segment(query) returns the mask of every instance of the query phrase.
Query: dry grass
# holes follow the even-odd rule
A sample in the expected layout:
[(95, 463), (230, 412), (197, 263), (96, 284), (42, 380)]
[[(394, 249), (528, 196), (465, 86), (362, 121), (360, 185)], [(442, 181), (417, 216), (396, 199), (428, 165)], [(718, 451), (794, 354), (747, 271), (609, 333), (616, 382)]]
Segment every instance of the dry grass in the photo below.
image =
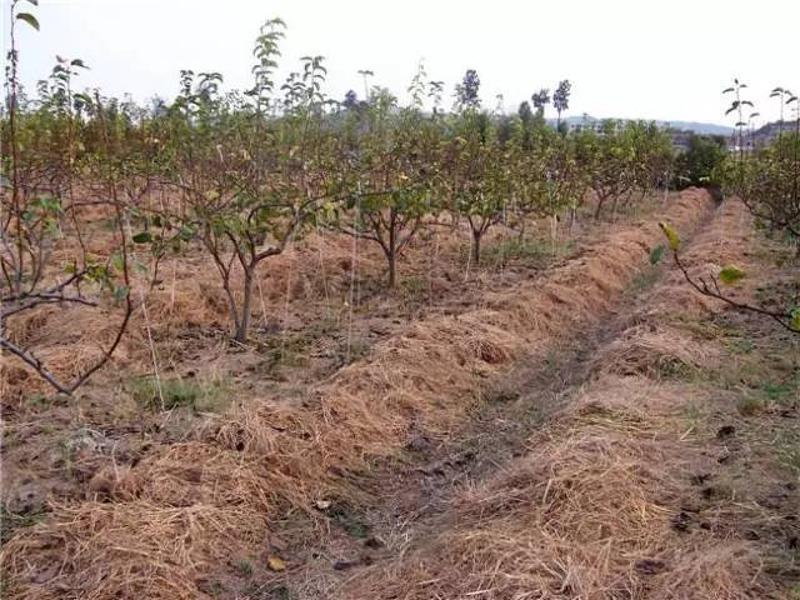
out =
[[(85, 598), (173, 598), (204, 597), (197, 577), (236, 544), (256, 545), (266, 532), (268, 518), (287, 505), (309, 511), (314, 499), (334, 493), (363, 503), (363, 492), (342, 474), (365, 469), (376, 457), (390, 457), (401, 451), (412, 428), (422, 427), (433, 436), (446, 436), (480, 398), (479, 391), (488, 380), (504, 373), (523, 355), (541, 353), (558, 338), (578, 336), (584, 328), (600, 320), (648, 257), (649, 248), (661, 240), (655, 220), (615, 232), (582, 256), (536, 281), (488, 296), (486, 306), (454, 317), (438, 317), (414, 324), (406, 333), (378, 344), (367, 358), (345, 368), (314, 390), (302, 404), (290, 408), (254, 397), (241, 404), (198, 440), (161, 449), (124, 475), (129, 483), (103, 491), (111, 503), (86, 502), (73, 506), (56, 506), (50, 519), (15, 536), (3, 549), (4, 571), (12, 583), (8, 598), (58, 597), (64, 592)], [(568, 488), (597, 464), (594, 453), (608, 451), (609, 486), (597, 470), (598, 491), (591, 502), (579, 501), (573, 518), (621, 487), (626, 480), (637, 481), (634, 457), (648, 449), (632, 443), (617, 455), (615, 446), (594, 438), (582, 438), (563, 448), (558, 440), (541, 440), (558, 462), (548, 463), (551, 472), (563, 466), (565, 474), (545, 494), (539, 478), (523, 488), (558, 507), (573, 501)], [(706, 193), (689, 192), (668, 211), (674, 226), (686, 234), (692, 231), (712, 206)], [(626, 523), (647, 534), (640, 512), (662, 514), (658, 503), (637, 489), (614, 512), (626, 511)], [(590, 527), (575, 537), (600, 550), (608, 536)], [(597, 528), (604, 515), (591, 522)], [(58, 560), (57, 573), (49, 569)]]
[(673, 419), (685, 390), (659, 386), (641, 378), (606, 378), (595, 383), (571, 408), (557, 417), (529, 441), (529, 452), (491, 480), (459, 494), (445, 520), (437, 524), (433, 540), (349, 582), (339, 596), (345, 598), (421, 599), (426, 598), (681, 598), (712, 598), (739, 599), (763, 597), (774, 589), (759, 577), (761, 566), (758, 550), (752, 543), (706, 535), (681, 533), (676, 528), (689, 477), (705, 460), (700, 449), (685, 442)]
[[(723, 302), (700, 295), (687, 284), (682, 273), (676, 269), (671, 269), (658, 286), (643, 296), (642, 308), (629, 318), (632, 325), (599, 353), (593, 361), (593, 370), (598, 373), (613, 373), (625, 375), (643, 374), (654, 377), (689, 374), (716, 368), (721, 360), (720, 349), (697, 338), (684, 328), (676, 317), (686, 320), (723, 311), (729, 308)], [(712, 222), (680, 255), (692, 278), (707, 277), (718, 274), (721, 265), (735, 264), (748, 270), (757, 269), (744, 250), (752, 240), (752, 219), (742, 203), (732, 201), (723, 205)], [(747, 287), (739, 287), (728, 290), (734, 297), (747, 292)]]
[(710, 369), (718, 365), (722, 355), (719, 349), (700, 343), (685, 332), (674, 327), (655, 325), (639, 325), (630, 328), (596, 355), (592, 362), (593, 372), (626, 375), (642, 374), (653, 377), (685, 376), (694, 372)]
[[(719, 214), (689, 248), (681, 252), (681, 257), (693, 278), (715, 276), (722, 267), (733, 263), (743, 268), (751, 262), (743, 249), (751, 243), (755, 234), (752, 225), (752, 218), (744, 206), (738, 201), (731, 201), (722, 205), (719, 210)], [(687, 285), (682, 274), (674, 269), (667, 276), (656, 297), (654, 297), (649, 310), (656, 313), (661, 310), (674, 311), (674, 306), (681, 305), (685, 314), (700, 315), (724, 309), (722, 301), (700, 295)], [(736, 297), (738, 288), (734, 287), (726, 290)]]
[[(634, 325), (600, 351), (595, 363), (595, 377), (573, 402), (530, 439), (527, 453), (490, 479), (456, 495), (451, 509), (413, 547), (395, 546), (393, 558), (350, 579), (339, 592), (341, 598), (427, 599), (431, 598), (536, 599), (740, 599), (782, 597), (778, 584), (764, 573), (764, 551), (755, 541), (736, 536), (729, 527), (688, 528), (683, 507), (691, 504), (693, 475), (714, 470), (715, 462), (703, 443), (689, 436), (682, 416), (690, 403), (713, 404), (707, 392), (678, 383), (664, 383), (652, 379), (665, 359), (700, 368), (720, 359), (721, 349), (661, 324), (686, 310), (687, 303), (674, 276), (669, 276), (644, 299), (645, 311), (633, 316)], [(703, 258), (745, 264), (743, 250), (750, 224), (742, 216), (743, 206), (733, 202), (725, 205), (711, 227), (685, 255), (695, 270), (703, 270)], [(715, 509), (716, 516), (738, 524), (770, 518), (734, 502)], [(714, 238), (732, 238), (738, 252)]]
[[(15, 579), (26, 582), (24, 588), (17, 588), (13, 581), (4, 591), (4, 598), (26, 597), (44, 600), (68, 597), (95, 600), (110, 598), (142, 598), (166, 600), (190, 600), (208, 597), (198, 587), (205, 575), (243, 547), (263, 543), (266, 533), (261, 515), (248, 505), (219, 507), (201, 503), (178, 507), (138, 500), (122, 504), (114, 503), (85, 502), (75, 506), (58, 506), (46, 528), (41, 528), (36, 536), (17, 538), (4, 553), (4, 570), (15, 573)], [(75, 564), (80, 564), (80, 576), (75, 576)], [(31, 563), (30, 556), (39, 559)]]

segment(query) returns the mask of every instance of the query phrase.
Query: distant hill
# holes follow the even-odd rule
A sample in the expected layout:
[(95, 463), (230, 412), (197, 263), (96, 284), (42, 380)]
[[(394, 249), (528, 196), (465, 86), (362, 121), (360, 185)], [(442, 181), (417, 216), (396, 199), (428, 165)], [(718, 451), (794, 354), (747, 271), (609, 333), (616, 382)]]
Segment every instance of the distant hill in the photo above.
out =
[[(707, 123), (688, 121), (672, 121), (654, 120), (658, 125), (665, 126), (684, 131), (690, 131), (700, 134), (730, 136), (733, 132), (733, 128), (711, 123)], [(567, 124), (572, 127), (587, 123), (594, 123), (604, 120), (588, 115), (581, 116), (571, 116), (564, 119)], [(555, 123), (553, 118), (548, 120)], [(622, 120), (632, 120), (630, 119), (619, 119)]]
[(730, 136), (734, 131), (732, 127), (725, 126), (712, 123), (708, 123), (687, 121), (657, 121), (657, 123), (677, 129), (685, 131), (691, 131), (698, 134)]
[(774, 122), (768, 123), (757, 129), (752, 134), (755, 141), (756, 145), (762, 145), (770, 142), (776, 138), (780, 132), (787, 133), (794, 132), (796, 125), (794, 121), (784, 121), (782, 125), (778, 120)]

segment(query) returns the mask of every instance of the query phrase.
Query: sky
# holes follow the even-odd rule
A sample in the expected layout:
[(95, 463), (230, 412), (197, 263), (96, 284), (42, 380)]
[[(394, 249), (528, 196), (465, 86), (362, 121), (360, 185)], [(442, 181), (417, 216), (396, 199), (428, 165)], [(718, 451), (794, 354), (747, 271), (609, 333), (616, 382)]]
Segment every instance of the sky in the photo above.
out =
[[(120, 96), (128, 92), (139, 102), (155, 95), (171, 98), (177, 93), (179, 69), (223, 72), (226, 87), (243, 89), (251, 84), (252, 46), (260, 25), (268, 18), (281, 17), (288, 26), (280, 60), (279, 81), (298, 66), (302, 55), (325, 55), (328, 69), (327, 93), (338, 100), (351, 88), (363, 97), (363, 81), (357, 71), (367, 68), (375, 73), (372, 83), (387, 87), (402, 99), (421, 59), (430, 77), (446, 83), (448, 103), (454, 85), (469, 67), (479, 72), (483, 106), (495, 109), (502, 93), (505, 112), (512, 112), (542, 86), (552, 90), (562, 78), (571, 80), (573, 92), (567, 115), (697, 121), (730, 124), (720, 92), (737, 76), (747, 83), (764, 121), (777, 118), (777, 104), (767, 96), (776, 84), (800, 91), (797, 39), (800, 29), (800, 0), (562, 0), (540, 1), (360, 0), (40, 0), (38, 8), (22, 2), (42, 23), (38, 33), (21, 23), (18, 28), (22, 82), (29, 88), (49, 74), (57, 55), (81, 59), (90, 67), (77, 81), (76, 87), (100, 88), (104, 94)], [(3, 44), (8, 47), (8, 0), (2, 0)]]

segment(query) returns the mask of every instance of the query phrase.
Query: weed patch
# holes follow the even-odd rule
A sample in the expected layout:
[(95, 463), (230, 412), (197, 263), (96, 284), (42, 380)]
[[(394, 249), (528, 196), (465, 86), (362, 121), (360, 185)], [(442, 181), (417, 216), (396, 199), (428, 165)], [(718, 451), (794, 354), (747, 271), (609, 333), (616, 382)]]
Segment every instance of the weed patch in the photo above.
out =
[(17, 530), (32, 526), (42, 520), (47, 513), (45, 510), (37, 510), (20, 513), (12, 512), (4, 503), (0, 503), (0, 522), (2, 525), (0, 528), (0, 544), (3, 544), (11, 538)]
[(169, 410), (181, 407), (187, 407), (198, 412), (218, 412), (222, 407), (222, 401), (228, 386), (226, 381), (217, 379), (208, 381), (204, 381), (193, 378), (162, 378), (158, 380), (152, 376), (146, 376), (133, 379), (127, 386), (127, 390), (136, 402), (153, 410)]

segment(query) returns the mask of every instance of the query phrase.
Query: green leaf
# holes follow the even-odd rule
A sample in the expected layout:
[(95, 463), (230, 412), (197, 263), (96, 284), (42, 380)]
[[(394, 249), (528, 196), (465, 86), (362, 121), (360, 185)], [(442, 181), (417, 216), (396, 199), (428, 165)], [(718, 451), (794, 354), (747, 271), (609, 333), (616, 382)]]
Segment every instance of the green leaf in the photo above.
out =
[(135, 234), (132, 239), (134, 243), (142, 244), (151, 242), (152, 238), (151, 234), (145, 231)]
[(800, 307), (799, 307), (792, 310), (791, 314), (791, 318), (790, 325), (794, 330), (800, 331)]
[(679, 236), (673, 228), (667, 224), (663, 222), (659, 223), (659, 225), (662, 230), (667, 238), (669, 244), (669, 249), (676, 253), (680, 246), (681, 241)]
[(71, 66), (74, 66), (79, 67), (84, 69), (88, 69), (88, 66), (84, 63), (82, 59), (73, 59), (70, 63)]
[(125, 299), (129, 294), (129, 290), (128, 286), (121, 285), (123, 286), (117, 286), (114, 290), (114, 297), (116, 301), (121, 301)]
[(651, 250), (649, 260), (651, 265), (655, 266), (660, 263), (666, 250), (665, 245), (658, 245)]
[(110, 263), (113, 268), (118, 271), (122, 271), (124, 267), (124, 262), (122, 253), (117, 252), (112, 255)]
[(16, 19), (21, 20), (27, 23), (32, 27), (38, 31), (40, 30), (40, 26), (38, 20), (32, 14), (28, 13), (19, 13), (16, 15)]
[(178, 237), (183, 241), (187, 242), (191, 240), (194, 236), (196, 232), (195, 228), (189, 225), (185, 225), (180, 228), (178, 233)]
[(745, 272), (739, 268), (733, 265), (728, 265), (721, 270), (719, 274), (720, 280), (725, 284), (729, 285), (734, 283), (745, 277)]

